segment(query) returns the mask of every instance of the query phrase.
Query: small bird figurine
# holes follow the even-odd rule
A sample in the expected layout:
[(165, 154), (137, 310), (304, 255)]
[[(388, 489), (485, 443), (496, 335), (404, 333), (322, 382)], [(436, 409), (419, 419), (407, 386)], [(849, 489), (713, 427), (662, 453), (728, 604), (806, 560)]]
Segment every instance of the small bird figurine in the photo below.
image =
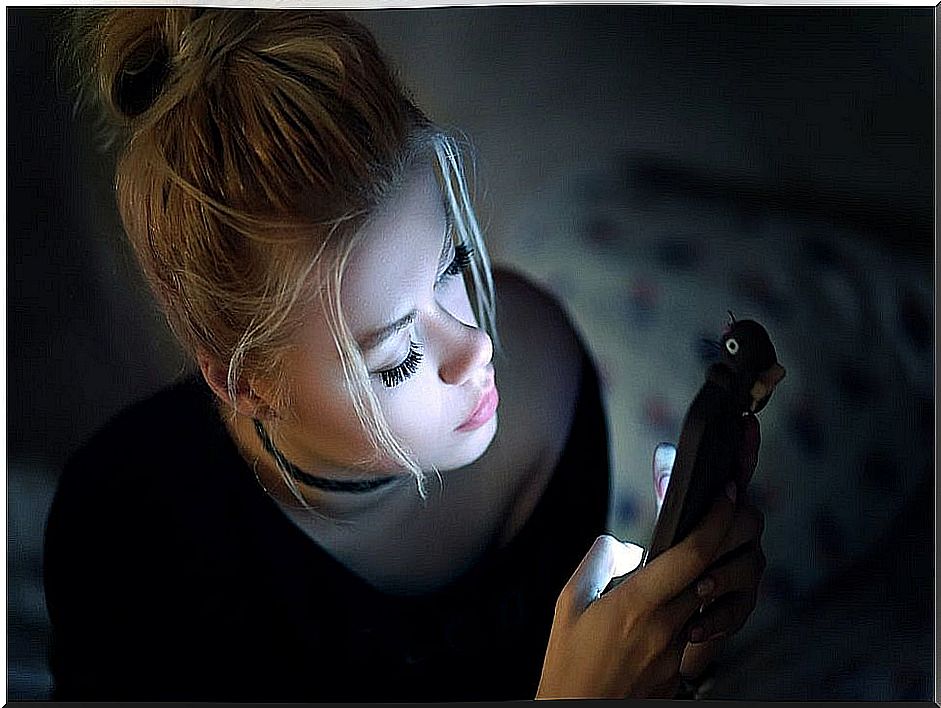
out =
[(728, 480), (735, 478), (740, 459), (745, 418), (756, 414), (765, 407), (777, 385), (785, 375), (785, 369), (778, 363), (776, 351), (765, 328), (753, 320), (737, 321), (729, 311), (730, 321), (719, 341), (710, 343), (718, 361), (708, 367), (705, 382), (695, 397), (685, 417), (668, 486), (645, 563), (682, 540), (698, 523)]

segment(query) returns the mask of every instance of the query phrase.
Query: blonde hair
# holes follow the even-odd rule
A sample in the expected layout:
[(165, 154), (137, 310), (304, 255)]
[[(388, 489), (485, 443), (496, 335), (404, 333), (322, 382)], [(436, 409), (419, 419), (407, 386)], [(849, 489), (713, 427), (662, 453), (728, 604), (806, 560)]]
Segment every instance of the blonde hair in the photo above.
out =
[[(476, 318), (497, 345), (492, 272), (474, 210), (463, 155), (467, 145), (433, 125), (397, 82), (367, 29), (342, 14), (312, 11), (124, 8), (75, 11), (72, 31), (74, 55), (86, 79), (83, 93), (101, 105), (113, 128), (109, 137), (119, 150), (116, 178), (117, 204), (129, 239), (174, 333), (188, 350), (227, 364), (227, 392), (232, 405), (245, 381), (254, 376), (274, 385), (271, 395), (279, 410), (290, 411), (291, 393), (280, 374), (306, 305), (319, 300), (325, 309), (354, 408), (375, 449), (415, 474), (420, 494), (425, 495), (422, 465), (391, 431), (370, 384), (364, 360), (343, 317), (340, 289), (346, 264), (364, 222), (397, 190), (416, 161), (431, 158), (458, 238), (474, 247), (469, 279)], [(305, 504), (292, 479), (283, 475), (293, 494)]]

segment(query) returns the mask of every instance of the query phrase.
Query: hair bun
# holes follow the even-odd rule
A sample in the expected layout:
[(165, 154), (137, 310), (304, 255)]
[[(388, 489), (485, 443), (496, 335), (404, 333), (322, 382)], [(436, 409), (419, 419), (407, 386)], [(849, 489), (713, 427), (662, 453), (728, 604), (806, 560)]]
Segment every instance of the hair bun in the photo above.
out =
[(170, 73), (170, 56), (168, 48), (159, 35), (155, 33), (143, 39), (129, 54), (127, 59), (121, 67), (113, 84), (112, 99), (116, 108), (128, 118), (137, 117), (149, 109), (160, 94)]

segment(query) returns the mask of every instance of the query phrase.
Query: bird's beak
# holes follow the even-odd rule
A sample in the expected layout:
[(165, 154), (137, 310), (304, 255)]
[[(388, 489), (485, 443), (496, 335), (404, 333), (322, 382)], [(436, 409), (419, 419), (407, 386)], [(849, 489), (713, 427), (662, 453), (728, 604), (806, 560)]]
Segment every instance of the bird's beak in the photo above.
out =
[(784, 378), (786, 371), (780, 364), (776, 363), (771, 367), (759, 375), (752, 388), (750, 394), (752, 399), (751, 410), (753, 413), (758, 408), (758, 404), (772, 393), (777, 384)]

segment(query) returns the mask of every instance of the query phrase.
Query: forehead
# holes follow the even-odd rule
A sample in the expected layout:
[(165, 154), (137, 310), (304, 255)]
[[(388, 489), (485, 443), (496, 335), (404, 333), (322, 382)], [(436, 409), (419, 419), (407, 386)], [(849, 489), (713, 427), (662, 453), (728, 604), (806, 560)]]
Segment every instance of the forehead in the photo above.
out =
[(345, 271), (341, 294), (345, 316), (354, 333), (392, 321), (418, 305), (418, 298), (433, 285), (446, 232), (446, 218), (439, 185), (431, 166), (423, 167), (414, 170), (395, 193), (361, 231), (359, 242), (352, 252)]

